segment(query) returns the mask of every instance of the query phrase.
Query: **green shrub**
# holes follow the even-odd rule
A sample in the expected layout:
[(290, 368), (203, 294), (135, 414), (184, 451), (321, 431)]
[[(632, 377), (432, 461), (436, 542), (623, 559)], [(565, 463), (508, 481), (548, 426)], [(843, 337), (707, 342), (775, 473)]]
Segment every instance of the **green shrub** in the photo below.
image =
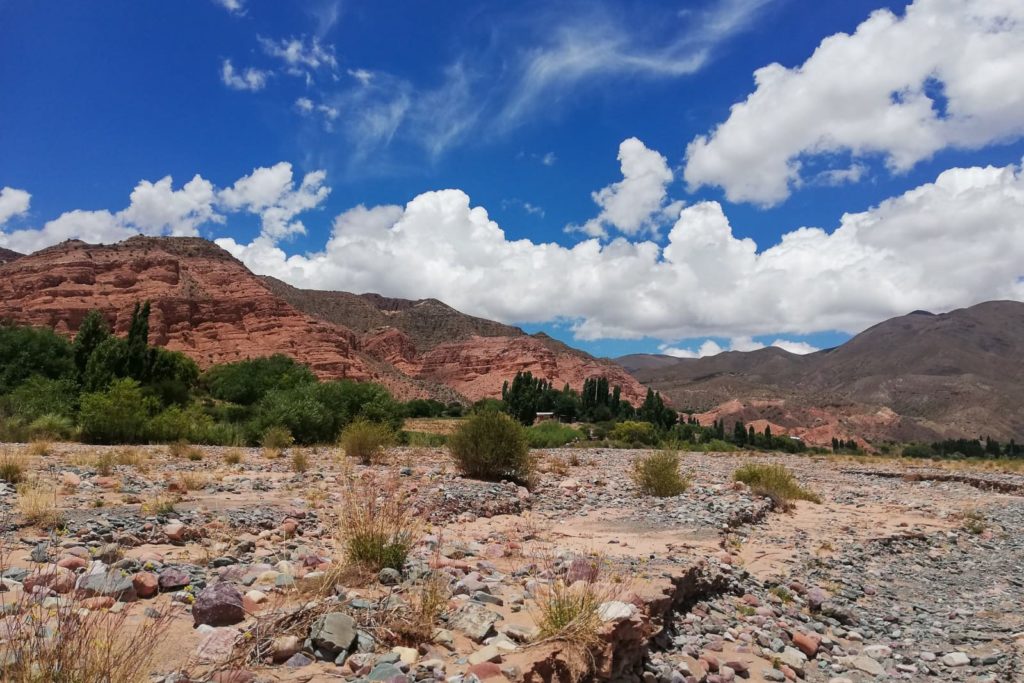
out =
[(30, 439), (72, 440), (76, 435), (77, 429), (71, 418), (61, 415), (46, 414), (34, 419), (27, 427), (27, 434)]
[(486, 480), (507, 479), (527, 484), (533, 470), (533, 464), (522, 428), (514, 419), (504, 413), (492, 412), (484, 412), (473, 415), (448, 438), (448, 448), (458, 467), (465, 476)]
[(39, 328), (4, 324), (0, 324), (0, 394), (6, 394), (34, 375), (51, 379), (72, 379), (76, 374), (71, 345), (67, 339), (48, 328)]
[(362, 419), (358, 419), (346, 427), (342, 433), (341, 444), (347, 456), (356, 458), (364, 465), (371, 465), (378, 459), (382, 449), (394, 442), (394, 434), (387, 426)]
[(624, 421), (615, 425), (609, 434), (609, 438), (614, 441), (626, 444), (639, 444), (645, 446), (652, 446), (658, 444), (658, 434), (654, 425), (648, 422), (630, 421)]
[(790, 508), (793, 500), (804, 500), (816, 503), (821, 503), (821, 498), (811, 491), (803, 488), (785, 466), (777, 464), (773, 465), (750, 463), (737, 469), (734, 473), (734, 480), (746, 483), (756, 495), (766, 496), (772, 499), (776, 504), (785, 509)]
[(138, 383), (131, 379), (121, 379), (113, 381), (108, 390), (83, 395), (81, 401), (80, 421), (83, 439), (90, 442), (101, 443), (138, 443), (145, 439), (150, 415), (154, 406), (152, 399), (145, 397)]
[(690, 482), (689, 477), (680, 474), (680, 461), (679, 454), (673, 451), (659, 451), (646, 456), (638, 458), (633, 462), (632, 479), (639, 488), (642, 494), (657, 497), (669, 497), (681, 494), (688, 489)]
[(571, 442), (585, 439), (584, 435), (581, 431), (553, 421), (547, 421), (525, 429), (525, 435), (530, 448), (556, 448), (564, 446)]
[(34, 375), (13, 390), (4, 400), (9, 413), (23, 418), (30, 422), (46, 415), (65, 417), (73, 416), (76, 411), (78, 391), (74, 382), (68, 378), (54, 379)]
[(927, 444), (914, 443), (905, 445), (902, 449), (902, 454), (904, 457), (927, 458), (935, 457), (935, 453), (932, 447)]
[(294, 442), (291, 432), (286, 427), (280, 426), (274, 426), (267, 429), (263, 434), (261, 440), (261, 444), (264, 448), (272, 450), (282, 450), (291, 447)]
[(181, 440), (192, 442), (205, 442), (204, 438), (212, 431), (214, 424), (213, 419), (202, 410), (199, 406), (195, 405), (185, 408), (175, 405), (160, 412), (149, 421), (148, 434), (149, 441), (167, 443)]
[(276, 354), (269, 357), (252, 359), (215, 366), (206, 372), (202, 380), (214, 398), (242, 405), (251, 405), (257, 403), (272, 389), (289, 389), (301, 384), (316, 383), (316, 377), (306, 366), (285, 355)]

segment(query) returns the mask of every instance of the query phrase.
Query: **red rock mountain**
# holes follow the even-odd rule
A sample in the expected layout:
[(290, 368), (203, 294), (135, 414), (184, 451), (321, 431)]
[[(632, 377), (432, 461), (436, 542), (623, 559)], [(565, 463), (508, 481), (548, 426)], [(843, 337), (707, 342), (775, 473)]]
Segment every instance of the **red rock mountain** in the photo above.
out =
[(90, 310), (100, 308), (119, 334), (125, 334), (135, 302), (151, 300), (150, 342), (187, 353), (203, 367), (216, 363), (282, 352), (308, 364), (320, 377), (380, 381), (399, 397), (431, 396), (445, 401), (499, 396), (502, 383), (520, 370), (529, 370), (559, 386), (566, 383), (578, 388), (587, 377), (602, 375), (623, 388), (623, 396), (637, 404), (647, 390), (621, 367), (610, 361), (595, 358), (542, 335), (529, 336), (517, 328), (465, 315), (436, 300), (409, 301), (378, 296), (296, 289), (274, 279), (254, 276), (243, 264), (209, 241), (197, 238), (139, 237), (112, 245), (91, 245), (73, 240), (0, 264), (0, 319), (50, 327), (72, 335)]
[(920, 311), (885, 321), (868, 329), (838, 347), (800, 356), (773, 347), (751, 352), (730, 352), (700, 359), (673, 359), (662, 356), (628, 356), (617, 359), (639, 379), (671, 397), (675, 406), (703, 413), (706, 423), (716, 418), (768, 421), (777, 434), (779, 430), (801, 435), (813, 443), (828, 443), (832, 437), (903, 441), (988, 436), (1002, 440), (1024, 438), (1024, 302), (994, 301), (938, 315)]

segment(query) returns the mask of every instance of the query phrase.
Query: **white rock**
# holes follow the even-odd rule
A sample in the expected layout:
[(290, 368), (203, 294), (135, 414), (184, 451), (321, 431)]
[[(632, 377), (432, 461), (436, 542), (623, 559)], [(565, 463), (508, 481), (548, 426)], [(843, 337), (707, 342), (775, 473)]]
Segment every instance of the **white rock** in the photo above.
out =
[(598, 610), (599, 616), (603, 622), (620, 622), (632, 618), (637, 612), (637, 608), (632, 604), (619, 601), (609, 601), (601, 604)]
[(960, 652), (951, 652), (942, 657), (942, 663), (948, 667), (958, 667), (968, 665), (970, 662), (970, 658), (966, 653)]

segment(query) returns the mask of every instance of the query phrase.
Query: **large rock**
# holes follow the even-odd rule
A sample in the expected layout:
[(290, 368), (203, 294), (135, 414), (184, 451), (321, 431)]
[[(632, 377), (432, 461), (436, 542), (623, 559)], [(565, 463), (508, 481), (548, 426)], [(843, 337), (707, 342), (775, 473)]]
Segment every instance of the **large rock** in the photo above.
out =
[(228, 626), (241, 622), (245, 617), (242, 601), (242, 596), (234, 586), (228, 583), (222, 582), (209, 586), (199, 593), (192, 608), (193, 617), (195, 625)]
[(321, 617), (313, 623), (310, 633), (310, 638), (314, 647), (332, 659), (341, 653), (349, 651), (357, 639), (356, 624), (352, 617), (342, 612), (332, 612)]
[(501, 617), (496, 613), (477, 604), (467, 603), (457, 610), (448, 623), (450, 627), (459, 631), (477, 643), (482, 643), (486, 638), (494, 633), (494, 625)]
[(122, 602), (130, 602), (136, 600), (137, 596), (132, 577), (117, 570), (111, 570), (104, 573), (98, 573), (83, 576), (78, 583), (78, 592), (83, 597), (109, 597)]

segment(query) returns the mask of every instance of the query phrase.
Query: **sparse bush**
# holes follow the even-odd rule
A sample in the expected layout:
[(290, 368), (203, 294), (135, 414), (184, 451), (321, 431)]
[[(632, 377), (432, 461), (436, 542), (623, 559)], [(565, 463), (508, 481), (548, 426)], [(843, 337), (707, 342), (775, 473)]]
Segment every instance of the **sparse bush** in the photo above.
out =
[(224, 460), (225, 464), (230, 465), (236, 465), (242, 463), (242, 454), (240, 450), (236, 449), (230, 449), (224, 456)]
[(102, 476), (110, 476), (113, 472), (114, 467), (116, 463), (115, 457), (112, 452), (107, 450), (100, 453), (96, 458), (94, 462), (94, 466), (98, 474)]
[(449, 584), (444, 573), (434, 572), (417, 583), (412, 589), (408, 608), (397, 614), (393, 623), (388, 624), (388, 628), (396, 634), (400, 643), (413, 647), (425, 642), (429, 642), (436, 630), (441, 613), (445, 610), (450, 595)]
[(980, 510), (974, 508), (970, 508), (963, 511), (960, 515), (963, 529), (974, 535), (981, 535), (988, 527), (988, 522), (985, 514)]
[(5, 450), (0, 453), (0, 480), (15, 485), (23, 481), (25, 477), (25, 459), (21, 456), (15, 454), (9, 450)]
[(294, 443), (294, 439), (288, 428), (281, 426), (273, 426), (265, 430), (262, 436), (261, 444), (264, 449), (280, 451), (289, 448)]
[(628, 421), (617, 423), (609, 434), (609, 438), (613, 441), (629, 445), (652, 446), (658, 444), (658, 434), (654, 425), (648, 422)]
[(301, 449), (297, 449), (293, 452), (292, 459), (292, 470), (297, 473), (305, 473), (310, 467), (309, 459), (305, 452)]
[(401, 570), (415, 541), (418, 521), (411, 499), (402, 492), (396, 477), (381, 481), (374, 477), (350, 481), (339, 516), (341, 542), (346, 557), (349, 562), (375, 572), (385, 568)]
[(341, 444), (345, 452), (346, 456), (355, 458), (365, 465), (370, 465), (378, 460), (383, 449), (394, 442), (394, 435), (385, 425), (360, 419), (347, 426), (342, 433)]
[(737, 469), (734, 473), (734, 480), (742, 482), (748, 485), (756, 495), (767, 496), (784, 509), (791, 507), (794, 500), (804, 500), (816, 503), (821, 503), (821, 498), (811, 491), (803, 488), (785, 466), (777, 464), (773, 465), (750, 463)]
[(689, 477), (680, 474), (680, 461), (679, 454), (673, 451), (659, 451), (646, 456), (637, 458), (633, 463), (632, 476), (633, 481), (644, 495), (659, 497), (669, 497), (681, 494), (688, 489), (690, 482)]
[(199, 472), (180, 472), (176, 478), (180, 487), (186, 491), (196, 491), (204, 489), (209, 483), (209, 478), (206, 474)]
[(147, 458), (141, 452), (133, 448), (122, 448), (117, 451), (114, 457), (117, 464), (122, 466), (131, 467), (144, 473), (148, 468), (146, 462)]
[(525, 429), (525, 435), (530, 448), (559, 448), (577, 440), (581, 440), (585, 437), (581, 431), (553, 421), (547, 421)]
[(17, 489), (17, 496), (16, 507), (26, 523), (48, 530), (63, 527), (64, 517), (57, 504), (57, 493), (55, 489), (48, 488), (37, 481), (27, 481), (20, 484)]
[(485, 411), (472, 416), (449, 437), (448, 448), (461, 472), (466, 476), (486, 480), (508, 479), (522, 483), (529, 482), (533, 469), (533, 464), (522, 428), (514, 419), (503, 413)]

